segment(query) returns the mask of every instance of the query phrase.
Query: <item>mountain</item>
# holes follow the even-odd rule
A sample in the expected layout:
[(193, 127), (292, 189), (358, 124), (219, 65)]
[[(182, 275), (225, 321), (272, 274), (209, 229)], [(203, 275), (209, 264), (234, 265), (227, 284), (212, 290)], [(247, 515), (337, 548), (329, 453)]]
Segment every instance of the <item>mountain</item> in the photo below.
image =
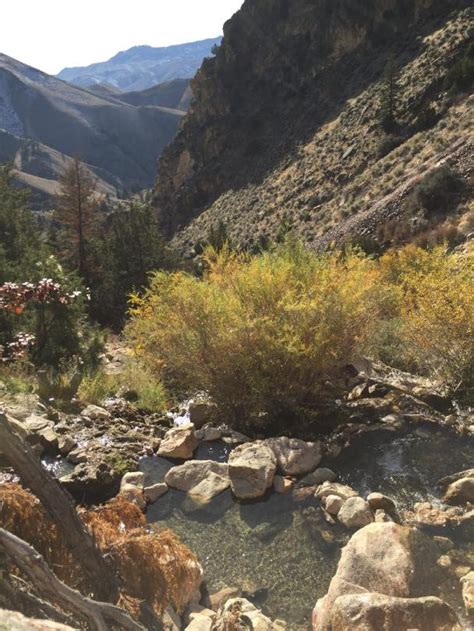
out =
[[(193, 82), (193, 104), (177, 135), (160, 157), (155, 197), (156, 207), (163, 227), (190, 256), (220, 222), (225, 225), (233, 244), (253, 250), (291, 230), (318, 249), (348, 240), (389, 241), (436, 230), (473, 231), (472, 196), (472, 90), (474, 59), (472, 40), (474, 13), (470, 2), (463, 0), (248, 0), (224, 27), (224, 39), (214, 58), (205, 60)], [(381, 114), (390, 68), (396, 103), (396, 119), (389, 128)]]
[(186, 111), (189, 107), (192, 95), (189, 79), (174, 79), (145, 90), (116, 94), (116, 98), (120, 100), (137, 106), (154, 105)]
[(182, 111), (154, 106), (142, 107), (123, 102), (105, 94), (99, 95), (72, 85), (19, 62), (5, 55), (0, 56), (0, 159), (13, 161), (18, 171), (23, 174), (19, 179), (39, 184), (39, 192), (53, 190), (58, 176), (72, 156), (78, 155), (101, 180), (103, 189), (111, 191), (136, 190), (151, 186), (155, 178), (156, 160), (163, 149), (175, 135), (183, 115)]
[(119, 53), (107, 61), (93, 64), (86, 67), (66, 68), (59, 73), (58, 77), (66, 81), (83, 87), (98, 83), (105, 83), (125, 91), (140, 91), (171, 80), (193, 77), (201, 65), (204, 58), (211, 57), (214, 46), (219, 45), (222, 38), (219, 37), (196, 42), (166, 47), (137, 46)]

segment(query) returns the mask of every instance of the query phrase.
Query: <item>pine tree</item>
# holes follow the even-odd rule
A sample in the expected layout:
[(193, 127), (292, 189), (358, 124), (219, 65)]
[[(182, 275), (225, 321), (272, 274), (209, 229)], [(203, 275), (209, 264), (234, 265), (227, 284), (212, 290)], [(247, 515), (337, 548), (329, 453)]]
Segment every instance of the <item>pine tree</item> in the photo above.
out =
[(64, 242), (63, 253), (77, 269), (81, 277), (87, 282), (91, 273), (88, 267), (88, 256), (89, 244), (96, 231), (98, 220), (98, 212), (100, 201), (97, 189), (97, 181), (91, 173), (79, 159), (75, 158), (59, 180), (59, 192), (56, 197), (56, 204), (55, 219), (64, 228)]
[(383, 89), (381, 103), (381, 120), (383, 128), (388, 132), (392, 132), (397, 123), (398, 97), (398, 72), (394, 57), (392, 55), (388, 60), (384, 70)]

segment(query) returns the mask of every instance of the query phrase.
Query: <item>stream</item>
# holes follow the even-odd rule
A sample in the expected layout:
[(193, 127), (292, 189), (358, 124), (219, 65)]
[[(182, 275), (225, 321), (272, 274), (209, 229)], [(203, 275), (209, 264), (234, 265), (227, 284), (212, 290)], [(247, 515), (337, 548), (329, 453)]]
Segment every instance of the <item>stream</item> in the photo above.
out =
[[(190, 497), (179, 491), (172, 490), (149, 507), (147, 516), (150, 523), (171, 528), (198, 556), (204, 568), (207, 587), (211, 593), (227, 586), (239, 586), (246, 596), (271, 617), (291, 621), (292, 629), (308, 629), (312, 608), (317, 599), (325, 594), (335, 572), (341, 549), (349, 539), (350, 533), (338, 524), (332, 526), (326, 523), (314, 496), (297, 497), (305, 493), (283, 495), (272, 493), (257, 501), (245, 502), (236, 501), (228, 490), (203, 507), (193, 502)], [(435, 482), (442, 477), (474, 466), (474, 444), (472, 440), (430, 427), (419, 427), (408, 433), (381, 431), (365, 434), (344, 451), (339, 458), (325, 464), (337, 472), (339, 480), (349, 484), (363, 496), (377, 490), (393, 498), (399, 509), (411, 509), (416, 502), (425, 501), (441, 504)], [(162, 481), (167, 470), (179, 463), (157, 457), (146, 457), (141, 460), (141, 470), (146, 474), (146, 485)], [(195, 459), (227, 460), (230, 447), (220, 442), (200, 445), (195, 454)], [(454, 577), (443, 596), (462, 614), (459, 581)], [(473, 542), (456, 541), (456, 533), (446, 528), (442, 535), (449, 536), (472, 562)]]

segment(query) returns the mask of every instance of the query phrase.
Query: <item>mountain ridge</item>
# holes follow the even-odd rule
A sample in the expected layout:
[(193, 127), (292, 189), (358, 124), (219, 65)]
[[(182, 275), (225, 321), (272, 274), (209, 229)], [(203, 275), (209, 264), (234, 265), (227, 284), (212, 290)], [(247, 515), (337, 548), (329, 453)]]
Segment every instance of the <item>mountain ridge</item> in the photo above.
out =
[(57, 76), (61, 79), (84, 87), (96, 83), (107, 83), (128, 92), (144, 90), (164, 82), (176, 79), (187, 79), (193, 76), (201, 65), (203, 59), (207, 56), (211, 56), (214, 46), (220, 45), (221, 37), (217, 37), (198, 41), (164, 47), (136, 46), (118, 53), (106, 61), (96, 63), (83, 67), (64, 68)]

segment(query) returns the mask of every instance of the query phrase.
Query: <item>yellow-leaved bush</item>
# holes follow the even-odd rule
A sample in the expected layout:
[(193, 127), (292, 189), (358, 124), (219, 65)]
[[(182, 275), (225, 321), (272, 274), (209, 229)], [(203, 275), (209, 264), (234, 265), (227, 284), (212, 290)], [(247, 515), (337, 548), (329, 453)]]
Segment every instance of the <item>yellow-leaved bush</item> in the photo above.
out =
[(231, 420), (254, 424), (317, 406), (326, 384), (340, 368), (358, 354), (380, 357), (398, 366), (446, 380), (451, 386), (461, 382), (467, 386), (472, 378), (474, 351), (473, 311), (474, 307), (472, 258), (448, 254), (443, 248), (427, 251), (411, 246), (375, 260), (355, 251), (317, 255), (296, 243), (289, 243), (282, 247), (255, 257), (233, 253), (227, 247), (219, 252), (210, 249), (205, 252), (206, 271), (201, 279), (186, 273), (154, 273), (145, 295), (132, 297), (131, 319), (127, 333), (140, 360), (170, 388), (179, 391), (206, 390)]
[(253, 258), (224, 249), (220, 252), (209, 249), (205, 255), (207, 271), (201, 279), (185, 273), (155, 273), (144, 297), (133, 297), (132, 320), (128, 327), (128, 334), (140, 359), (168, 384), (181, 390), (206, 390), (234, 420), (270, 417), (314, 404), (318, 399), (323, 381), (362, 348), (373, 319), (378, 319), (383, 295), (377, 281), (378, 271), (370, 260), (357, 254), (317, 256), (295, 243)]

